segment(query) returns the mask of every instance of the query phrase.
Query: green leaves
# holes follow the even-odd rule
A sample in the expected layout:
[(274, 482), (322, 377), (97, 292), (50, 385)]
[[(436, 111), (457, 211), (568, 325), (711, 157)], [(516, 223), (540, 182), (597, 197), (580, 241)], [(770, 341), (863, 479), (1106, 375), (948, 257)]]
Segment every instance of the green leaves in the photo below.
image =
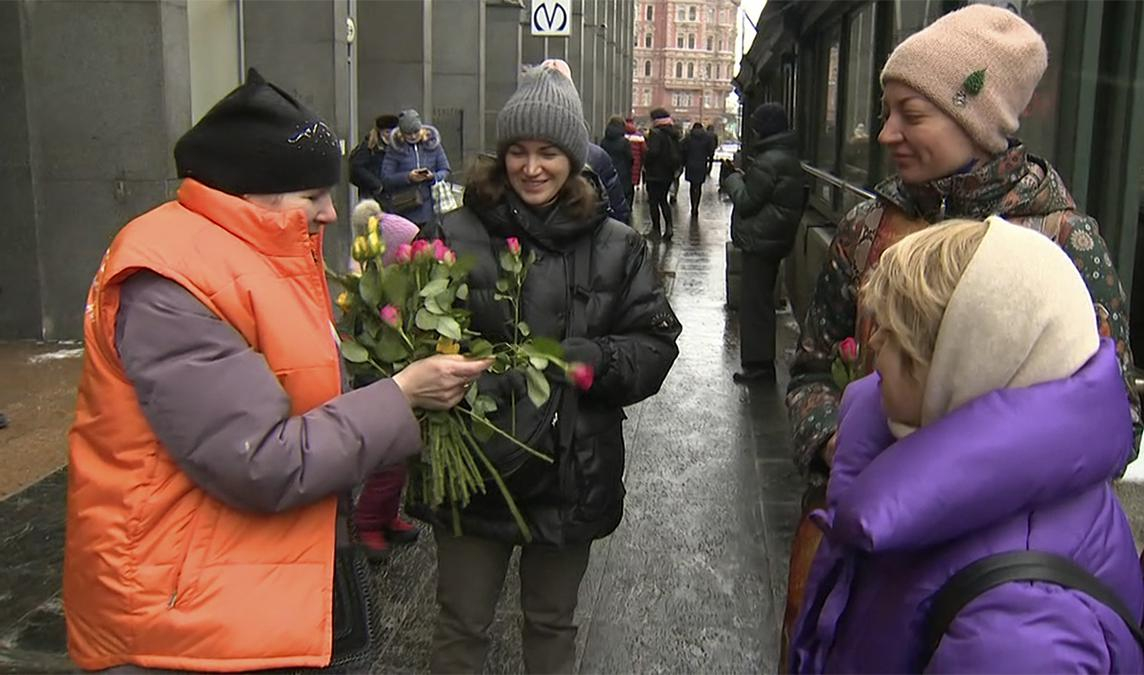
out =
[(517, 322), (517, 329), (522, 336), (528, 338), (531, 334), (531, 330), (528, 324), (523, 321)]
[(469, 355), (475, 358), (484, 358), (492, 355), (494, 350), (493, 345), (488, 341), (484, 339), (476, 339), (471, 342), (469, 348)]
[(462, 340), (462, 332), (459, 323), (451, 316), (443, 316), (438, 318), (436, 330), (442, 335), (451, 339), (458, 341)]
[(363, 363), (369, 360), (369, 354), (365, 347), (352, 340), (343, 340), (340, 345), (340, 350), (343, 358), (352, 363)]
[(449, 278), (440, 278), (431, 281), (422, 288), (420, 292), (420, 297), (427, 297), (436, 296), (447, 290), (449, 286)]
[(373, 265), (367, 264), (364, 268), (358, 290), (363, 301), (370, 307), (375, 307), (381, 304), (382, 298), (382, 285), (378, 268)]
[(528, 396), (533, 405), (540, 409), (547, 401), (550, 395), (550, 384), (541, 371), (533, 367), (529, 367), (524, 369), (527, 384)]

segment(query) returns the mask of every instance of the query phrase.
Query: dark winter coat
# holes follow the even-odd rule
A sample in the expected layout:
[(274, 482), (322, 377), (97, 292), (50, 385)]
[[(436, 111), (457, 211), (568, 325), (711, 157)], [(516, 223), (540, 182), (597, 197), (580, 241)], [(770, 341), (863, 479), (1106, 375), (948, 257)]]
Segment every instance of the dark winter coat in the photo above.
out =
[[(520, 318), (530, 326), (532, 335), (563, 341), (567, 360), (592, 364), (596, 381), (586, 393), (572, 390), (561, 375), (550, 375), (552, 394), (539, 410), (511, 377), (487, 375), (476, 386), (498, 400), (499, 410), (490, 417), (501, 429), (511, 430), (509, 393), (516, 390), (516, 437), (556, 459), (552, 464), (537, 459), (496, 438), (482, 445), (503, 476), (537, 543), (559, 545), (587, 542), (610, 534), (621, 521), (624, 492), (623, 408), (656, 394), (678, 353), (676, 339), (682, 330), (659, 284), (653, 260), (641, 235), (605, 215), (602, 207), (591, 219), (577, 220), (559, 206), (544, 215), (531, 212), (511, 191), (493, 208), (477, 207), (468, 193), (464, 207), (445, 216), (440, 226), (429, 225), (421, 236), (442, 238), (461, 256), (473, 256), (477, 261), (470, 275), (468, 307), (473, 313), (472, 327), (491, 341), (512, 341), (511, 305), (494, 298), (500, 270), (497, 259), (506, 249), (506, 237), (518, 237), (526, 255), (537, 255), (524, 285)], [(499, 492), (490, 482), (488, 494), (476, 496), (460, 514), (464, 533), (519, 544), (523, 540)], [(589, 254), (586, 288), (572, 288), (577, 256)], [(451, 514), (445, 511), (433, 513), (417, 505), (412, 513), (444, 527), (451, 527)]]
[(744, 172), (731, 174), (723, 179), (722, 188), (734, 204), (730, 234), (735, 245), (746, 252), (768, 255), (780, 259), (790, 253), (806, 202), (806, 180), (797, 155), (797, 142), (794, 132), (783, 132), (757, 141), (746, 154)]
[(350, 182), (358, 188), (361, 198), (378, 198), (383, 189), (382, 174), (382, 167), (384, 158), (389, 145), (389, 130), (382, 134), (378, 149), (370, 149), (368, 136), (352, 150), (349, 158), (350, 166)]
[[(417, 185), (422, 197), (422, 205), (399, 214), (421, 226), (428, 222), (434, 217), (432, 190), (433, 182), (447, 180), (451, 170), (448, 159), (441, 145), (439, 131), (435, 128), (426, 124), (423, 129), (426, 133), (424, 139), (413, 145), (404, 140), (400, 131), (395, 130), (391, 137), (391, 143), (382, 162), (382, 181), (386, 190), (392, 194), (397, 193)], [(418, 184), (413, 183), (408, 176), (416, 168), (426, 168), (434, 173), (434, 181), (425, 181)]]
[(698, 129), (690, 132), (681, 144), (681, 150), (685, 179), (689, 182), (704, 182), (707, 177), (708, 162), (713, 152), (711, 136), (704, 130)]
[(670, 125), (654, 126), (647, 135), (647, 148), (644, 160), (644, 178), (647, 183), (667, 183), (674, 180), (682, 164), (679, 133), (675, 127)]
[(599, 179), (606, 193), (607, 201), (608, 215), (626, 224), (630, 222), (631, 211), (624, 190), (624, 184), (619, 179), (617, 171), (608, 153), (599, 145), (589, 143), (587, 159), (587, 164)]
[(604, 137), (599, 144), (609, 155), (614, 166), (621, 186), (632, 185), (632, 175), (634, 158), (631, 144), (626, 137), (624, 126), (620, 124), (609, 124), (606, 128)]

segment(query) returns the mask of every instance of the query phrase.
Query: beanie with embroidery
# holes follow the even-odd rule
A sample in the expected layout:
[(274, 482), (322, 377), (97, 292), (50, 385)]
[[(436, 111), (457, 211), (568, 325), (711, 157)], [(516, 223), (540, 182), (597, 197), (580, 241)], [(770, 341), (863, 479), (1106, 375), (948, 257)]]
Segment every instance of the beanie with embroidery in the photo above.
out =
[(983, 4), (974, 4), (946, 15), (904, 41), (891, 53), (881, 74), (882, 86), (891, 81), (900, 82), (917, 91), (956, 121), (977, 145), (993, 153), (1003, 153), (1019, 127), (1019, 119), (1047, 67), (1048, 54), (1044, 40), (1036, 30), (1013, 11)]
[(287, 92), (264, 79), (255, 69), (250, 68), (245, 82), (212, 107), (175, 145), (173, 153), (179, 178), (192, 178), (208, 186), (232, 195), (284, 193), (332, 186), (340, 182), (342, 159), (338, 139), (324, 121)]
[(574, 168), (584, 166), (588, 152), (589, 138), (579, 94), (572, 81), (556, 69), (548, 67), (537, 67), (525, 74), (517, 90), (508, 100), (497, 116), (497, 149), (501, 154), (514, 142), (527, 139), (543, 139), (559, 147), (569, 158)]

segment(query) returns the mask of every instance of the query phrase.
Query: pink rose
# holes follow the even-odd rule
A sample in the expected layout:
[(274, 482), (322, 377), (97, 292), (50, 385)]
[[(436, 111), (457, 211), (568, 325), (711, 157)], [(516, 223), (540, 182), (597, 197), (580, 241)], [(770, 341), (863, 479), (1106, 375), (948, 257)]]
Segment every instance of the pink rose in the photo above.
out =
[(521, 253), (521, 246), (518, 239), (515, 237), (510, 237), (506, 239), (506, 244), (510, 253), (515, 256), (519, 256)]
[(382, 321), (387, 325), (394, 328), (399, 328), (401, 323), (401, 315), (399, 309), (392, 305), (386, 305), (379, 310), (379, 315)]
[(453, 250), (447, 249), (442, 259), (445, 264), (450, 266), (456, 263), (457, 257)]
[(437, 261), (444, 261), (446, 253), (449, 252), (448, 247), (439, 239), (437, 239), (432, 241), (434, 256)]
[(582, 391), (586, 391), (590, 390), (594, 382), (594, 370), (591, 365), (583, 363), (574, 363), (569, 366), (567, 373), (569, 377), (576, 388)]
[(432, 255), (433, 246), (428, 242), (424, 240), (417, 240), (412, 245), (412, 255), (417, 258), (421, 258), (427, 254)]
[(853, 364), (857, 362), (859, 354), (859, 349), (857, 341), (852, 337), (848, 337), (840, 343), (839, 348), (840, 355), (843, 361), (848, 364)]
[(397, 250), (395, 259), (397, 263), (408, 263), (412, 260), (413, 254), (413, 247), (409, 244), (401, 244)]

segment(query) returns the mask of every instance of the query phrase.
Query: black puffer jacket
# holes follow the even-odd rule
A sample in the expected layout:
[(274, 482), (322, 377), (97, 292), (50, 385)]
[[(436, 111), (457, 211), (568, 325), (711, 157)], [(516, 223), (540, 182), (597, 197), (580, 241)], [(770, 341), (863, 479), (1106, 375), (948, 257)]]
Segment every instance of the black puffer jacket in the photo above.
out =
[[(504, 477), (532, 532), (535, 543), (558, 545), (587, 542), (610, 534), (622, 520), (624, 445), (622, 430), (623, 408), (656, 394), (678, 353), (676, 340), (682, 329), (664, 294), (644, 240), (633, 229), (605, 216), (602, 206), (594, 218), (576, 221), (559, 206), (545, 214), (533, 213), (510, 190), (502, 202), (491, 208), (478, 208), (467, 197), (465, 207), (447, 215), (439, 227), (431, 224), (421, 236), (444, 239), (460, 256), (471, 255), (478, 260), (469, 277), (473, 328), (492, 341), (511, 341), (511, 305), (495, 299), (499, 255), (506, 250), (506, 237), (518, 237), (526, 253), (535, 251), (537, 259), (524, 284), (521, 312), (533, 335), (562, 340), (569, 360), (593, 364), (597, 375), (591, 390), (581, 394), (564, 383), (562, 376), (551, 378), (552, 394), (541, 410), (533, 406), (522, 388), (517, 389), (515, 412), (517, 437), (557, 460), (548, 464), (495, 439), (482, 445)], [(462, 513), (462, 530), (468, 534), (521, 544), (522, 538), (496, 487), (490, 482), (487, 495), (477, 495)], [(486, 375), (477, 386), (498, 398), (499, 411), (491, 417), (503, 429), (510, 430), (509, 378)], [(423, 506), (412, 513), (439, 526), (451, 528), (450, 512), (427, 513)], [(588, 253), (585, 288), (575, 287), (576, 258)]]
[(649, 183), (653, 182), (664, 183), (673, 181), (680, 170), (682, 165), (681, 141), (678, 130), (672, 125), (659, 125), (652, 128), (648, 133), (646, 141), (646, 152), (643, 162), (644, 181)]
[(795, 132), (783, 132), (760, 140), (747, 151), (743, 173), (733, 173), (723, 179), (722, 187), (733, 203), (731, 234), (733, 243), (744, 251), (782, 258), (790, 253), (806, 202), (806, 180), (798, 158)]
[(599, 144), (608, 154), (612, 160), (621, 186), (632, 186), (633, 155), (631, 146), (625, 135), (625, 130), (622, 124), (609, 123), (606, 128), (604, 137)]

